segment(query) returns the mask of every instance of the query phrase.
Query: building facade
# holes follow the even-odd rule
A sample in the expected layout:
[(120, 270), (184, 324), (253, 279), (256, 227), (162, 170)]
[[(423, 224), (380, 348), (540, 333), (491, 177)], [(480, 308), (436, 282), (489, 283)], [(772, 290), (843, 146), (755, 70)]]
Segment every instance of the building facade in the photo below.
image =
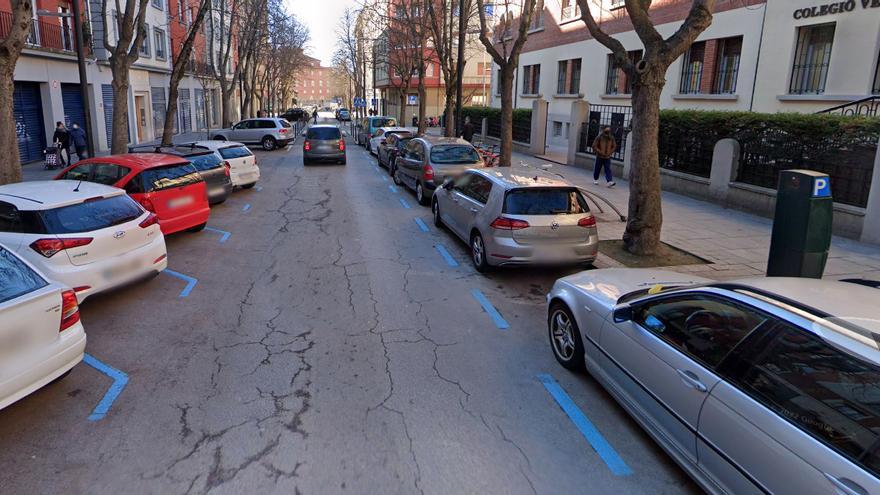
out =
[(307, 105), (324, 106), (342, 95), (336, 94), (333, 85), (332, 68), (322, 66), (320, 60), (306, 55), (304, 67), (299, 72), (298, 80), (294, 86), (297, 100), (299, 105)]

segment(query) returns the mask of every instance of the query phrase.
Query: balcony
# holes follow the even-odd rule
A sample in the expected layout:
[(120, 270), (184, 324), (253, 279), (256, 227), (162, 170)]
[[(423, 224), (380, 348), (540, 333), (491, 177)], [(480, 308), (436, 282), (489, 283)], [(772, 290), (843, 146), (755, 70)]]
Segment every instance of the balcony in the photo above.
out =
[[(45, 49), (63, 52), (73, 53), (76, 47), (72, 29), (67, 25), (62, 26), (58, 18), (50, 18), (45, 20), (41, 19), (32, 20), (32, 27), (30, 32), (26, 41), (26, 47), (30, 48)], [(13, 18), (12, 12), (0, 11), (0, 39), (5, 38), (9, 35), (12, 26)]]

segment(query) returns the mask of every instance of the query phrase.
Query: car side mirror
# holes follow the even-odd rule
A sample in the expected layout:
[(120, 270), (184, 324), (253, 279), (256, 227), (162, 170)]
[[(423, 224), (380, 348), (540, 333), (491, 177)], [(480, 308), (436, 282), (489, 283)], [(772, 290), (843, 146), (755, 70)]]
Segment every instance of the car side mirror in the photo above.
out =
[(634, 312), (632, 306), (626, 303), (618, 306), (613, 310), (613, 321), (616, 323), (621, 323), (632, 320)]
[(304, 129), (301, 133), (301, 136), (305, 137), (307, 135), (307, 131), (305, 130)]
[(343, 131), (345, 130), (341, 131), (341, 133), (343, 137), (347, 137), (348, 135), (347, 131)]
[(455, 181), (451, 178), (447, 178), (442, 185), (442, 188), (446, 190), (450, 190), (454, 189), (455, 185)]

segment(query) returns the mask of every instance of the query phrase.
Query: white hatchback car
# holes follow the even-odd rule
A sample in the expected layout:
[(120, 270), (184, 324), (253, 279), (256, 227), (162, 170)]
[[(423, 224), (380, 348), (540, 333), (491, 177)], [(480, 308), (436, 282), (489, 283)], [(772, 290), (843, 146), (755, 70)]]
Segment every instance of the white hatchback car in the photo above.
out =
[(72, 290), (58, 283), (47, 280), (36, 269), (0, 244), (0, 364), (0, 410), (57, 379), (61, 378), (83, 359), (86, 342), (86, 336), (80, 318), (76, 295)]
[(249, 188), (253, 187), (260, 178), (260, 170), (256, 162), (256, 158), (247, 146), (239, 142), (221, 141), (200, 141), (174, 145), (179, 149), (212, 151), (222, 160), (229, 164), (231, 181), (234, 187)]
[(370, 139), (368, 149), (371, 154), (377, 155), (380, 144), (385, 140), (386, 134), (397, 133), (407, 133), (412, 134), (412, 131), (404, 127), (381, 127), (376, 129)]
[(121, 189), (96, 183), (64, 180), (26, 182), (0, 186), (0, 242), (36, 267), (50, 278), (74, 288), (80, 302), (90, 295), (160, 272), (167, 267), (167, 254), (165, 242), (156, 215), (146, 211)]

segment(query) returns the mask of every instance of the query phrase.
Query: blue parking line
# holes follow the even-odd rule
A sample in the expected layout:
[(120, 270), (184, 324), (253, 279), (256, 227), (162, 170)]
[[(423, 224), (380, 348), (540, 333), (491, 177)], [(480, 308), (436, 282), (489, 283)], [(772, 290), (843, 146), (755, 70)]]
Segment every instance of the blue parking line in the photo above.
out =
[(415, 222), (419, 227), (421, 231), (425, 232), (429, 232), (429, 228), (421, 218), (415, 218), (414, 220)]
[(194, 278), (180, 273), (166, 268), (163, 272), (175, 277), (183, 280), (187, 282), (187, 284), (184, 289), (180, 292), (179, 297), (187, 297), (191, 292), (196, 285), (198, 281)]
[(263, 187), (261, 186), (257, 186), (253, 189), (258, 192), (262, 191)]
[(407, 201), (405, 199), (401, 198), (399, 200), (403, 207), (408, 209), (412, 208), (411, 207)]
[(231, 233), (227, 231), (222, 230), (210, 227), (205, 227), (204, 231), (205, 230), (222, 234), (219, 240), (219, 243), (225, 243), (231, 235)]
[(384, 182), (388, 182), (388, 177), (383, 174), (381, 177)]
[(242, 209), (242, 212), (247, 212), (251, 207), (252, 206), (248, 203), (247, 205), (246, 203)]
[(121, 394), (128, 381), (128, 375), (123, 372), (103, 363), (92, 356), (86, 353), (83, 359), (85, 363), (113, 379), (113, 383), (105, 393), (101, 400), (88, 418), (89, 421), (96, 421), (104, 418), (109, 411), (117, 397)]
[(450, 267), (455, 267), (459, 266), (457, 262), (446, 249), (443, 245), (438, 244), (434, 246), (438, 252), (439, 252), (446, 262)]
[(509, 328), (509, 324), (494, 307), (482, 292), (478, 289), (473, 289), (471, 292), (473, 297), (476, 299), (486, 313), (490, 316), (497, 328), (504, 330)]
[(393, 185), (389, 185), (388, 187), (391, 192), (394, 193), (398, 193), (398, 189)]
[(627, 476), (633, 474), (632, 470), (619, 455), (616, 451), (550, 374), (538, 374), (538, 378), (557, 403), (612, 472), (617, 476)]

